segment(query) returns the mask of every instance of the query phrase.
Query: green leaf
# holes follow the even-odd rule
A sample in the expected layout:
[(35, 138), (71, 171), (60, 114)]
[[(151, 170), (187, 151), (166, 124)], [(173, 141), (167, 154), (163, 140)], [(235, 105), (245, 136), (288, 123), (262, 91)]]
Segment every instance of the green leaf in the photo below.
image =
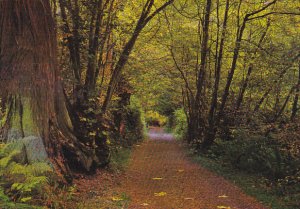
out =
[(33, 197), (25, 197), (21, 199), (21, 202), (25, 203), (26, 202), (30, 201), (32, 198)]

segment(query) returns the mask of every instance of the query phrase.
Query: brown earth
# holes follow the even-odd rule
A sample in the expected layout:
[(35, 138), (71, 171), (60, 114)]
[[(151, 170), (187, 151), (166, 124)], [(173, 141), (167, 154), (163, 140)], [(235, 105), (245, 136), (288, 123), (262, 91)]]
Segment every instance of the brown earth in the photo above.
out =
[(85, 193), (84, 198), (77, 208), (110, 208), (151, 209), (238, 209), (261, 209), (266, 208), (253, 198), (246, 195), (237, 187), (223, 178), (194, 163), (187, 157), (181, 144), (173, 139), (171, 135), (163, 133), (160, 129), (151, 129), (148, 140), (139, 145), (135, 146), (129, 165), (124, 175), (111, 176), (109, 173), (105, 172), (85, 180), (77, 182), (79, 190)]

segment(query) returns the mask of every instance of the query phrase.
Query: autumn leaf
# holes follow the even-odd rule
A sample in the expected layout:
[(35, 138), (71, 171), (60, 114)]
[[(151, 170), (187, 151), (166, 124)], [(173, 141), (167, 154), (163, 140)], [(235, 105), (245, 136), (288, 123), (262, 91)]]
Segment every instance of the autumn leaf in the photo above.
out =
[(222, 195), (217, 197), (221, 198), (228, 198), (228, 196), (224, 195)]
[(118, 197), (112, 197), (112, 201), (117, 201), (115, 202), (122, 201), (125, 199)]
[(194, 200), (194, 198), (184, 198), (184, 200)]
[(226, 206), (217, 206), (218, 209), (232, 209), (230, 207)]
[(154, 178), (151, 179), (153, 180), (162, 180), (164, 178), (156, 177)]
[(166, 196), (168, 194), (165, 192), (161, 192), (157, 193), (154, 193), (155, 196), (160, 196), (158, 197)]
[(141, 206), (149, 206), (149, 204), (147, 203), (142, 203)]
[(185, 170), (181, 169), (177, 171), (180, 173), (185, 172), (183, 171)]

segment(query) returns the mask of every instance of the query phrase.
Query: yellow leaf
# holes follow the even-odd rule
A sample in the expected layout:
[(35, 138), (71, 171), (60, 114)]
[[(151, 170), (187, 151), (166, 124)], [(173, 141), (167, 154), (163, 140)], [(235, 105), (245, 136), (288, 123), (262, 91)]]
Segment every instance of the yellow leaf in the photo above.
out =
[(232, 209), (230, 207), (226, 206), (217, 206), (218, 209)]
[(156, 177), (151, 179), (155, 180), (162, 180), (164, 178)]
[(185, 171), (181, 169), (182, 170), (179, 170), (177, 171), (181, 173)]
[(112, 201), (123, 201), (125, 199), (117, 197), (112, 197)]
[(149, 206), (149, 204), (147, 203), (142, 203), (141, 206)]
[(184, 200), (194, 200), (194, 198), (184, 198)]
[(155, 196), (160, 196), (158, 197), (166, 196), (168, 194), (165, 192), (161, 192), (157, 193), (154, 193)]
[(220, 196), (217, 197), (221, 198), (228, 198), (228, 196), (224, 195)]

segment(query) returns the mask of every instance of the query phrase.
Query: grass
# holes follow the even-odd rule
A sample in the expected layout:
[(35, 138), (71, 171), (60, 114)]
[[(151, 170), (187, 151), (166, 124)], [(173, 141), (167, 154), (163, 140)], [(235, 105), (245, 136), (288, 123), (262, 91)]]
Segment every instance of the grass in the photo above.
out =
[[(250, 174), (236, 169), (229, 164), (225, 164), (225, 163), (219, 160), (212, 159), (204, 155), (196, 155), (198, 156), (193, 155), (192, 157), (195, 162), (217, 174), (221, 176), (235, 184), (239, 187), (247, 194), (255, 198), (260, 202), (267, 207), (274, 209), (294, 209), (296, 208), (289, 207), (286, 203), (281, 201), (279, 196), (275, 195), (271, 190), (267, 188), (264, 182), (264, 178), (262, 176), (254, 174)], [(191, 155), (191, 153), (188, 154)]]

